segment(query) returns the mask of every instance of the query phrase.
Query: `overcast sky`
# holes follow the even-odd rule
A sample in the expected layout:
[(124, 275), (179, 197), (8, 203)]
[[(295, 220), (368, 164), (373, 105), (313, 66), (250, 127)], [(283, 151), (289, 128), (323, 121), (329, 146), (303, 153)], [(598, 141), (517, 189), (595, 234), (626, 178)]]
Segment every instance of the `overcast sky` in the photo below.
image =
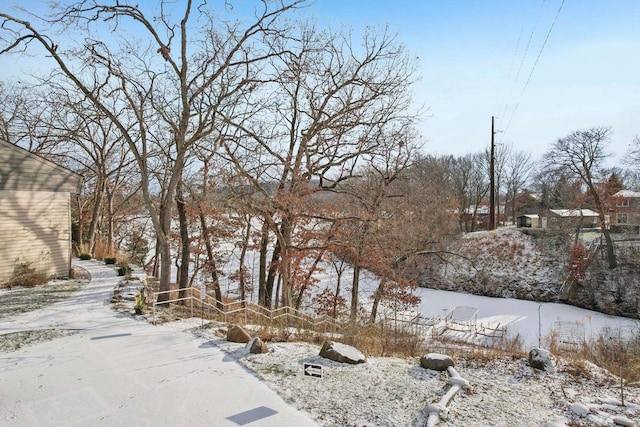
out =
[[(640, 132), (640, 1), (635, 0), (353, 0), (318, 0), (303, 13), (314, 17), (321, 26), (352, 27), (356, 33), (368, 25), (388, 25), (413, 55), (420, 58), (422, 78), (415, 89), (416, 101), (429, 109), (420, 127), (425, 141), (424, 152), (457, 155), (483, 150), (490, 145), (491, 116), (496, 116), (496, 142), (512, 144), (516, 149), (530, 151), (536, 158), (545, 152), (551, 142), (576, 130), (602, 125), (614, 128), (610, 151), (614, 153), (613, 165), (622, 158), (634, 136)], [(20, 67), (20, 62), (0, 57), (0, 67), (3, 75)], [(251, 4), (250, 0), (240, 0), (241, 9)], [(26, 4), (43, 5), (45, 1), (31, 0)], [(157, 3), (150, 0), (140, 0), (135, 3)]]

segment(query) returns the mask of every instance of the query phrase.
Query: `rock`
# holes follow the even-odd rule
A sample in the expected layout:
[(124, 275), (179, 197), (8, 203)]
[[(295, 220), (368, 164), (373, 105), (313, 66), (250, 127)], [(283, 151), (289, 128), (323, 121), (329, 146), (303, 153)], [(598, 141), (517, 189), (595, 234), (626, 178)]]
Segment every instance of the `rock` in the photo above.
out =
[(589, 407), (583, 404), (579, 403), (575, 403), (570, 406), (571, 411), (577, 415), (584, 416), (590, 413), (590, 411)]
[(358, 350), (351, 346), (327, 340), (324, 343), (319, 354), (322, 357), (338, 362), (352, 364), (357, 364), (364, 363), (366, 360), (365, 356)]
[(613, 418), (613, 420), (614, 424), (626, 427), (635, 427), (636, 425), (633, 421), (625, 417), (621, 416), (617, 416)]
[(528, 360), (531, 367), (536, 369), (543, 370), (547, 372), (554, 373), (555, 371), (555, 365), (552, 357), (550, 351), (539, 348), (533, 348), (529, 353)]
[(564, 417), (560, 417), (553, 420), (547, 422), (547, 427), (567, 427), (567, 419)]
[(261, 354), (268, 353), (268, 348), (266, 344), (259, 337), (255, 337), (249, 341), (246, 346), (247, 349), (248, 347), (249, 352), (253, 354)]
[(238, 325), (232, 325), (227, 332), (227, 341), (239, 343), (247, 343), (251, 340), (251, 336), (245, 329)]
[(420, 358), (420, 364), (423, 368), (428, 369), (439, 371), (445, 371), (449, 366), (454, 366), (454, 362), (452, 358), (446, 355), (441, 354), (437, 353), (428, 353)]

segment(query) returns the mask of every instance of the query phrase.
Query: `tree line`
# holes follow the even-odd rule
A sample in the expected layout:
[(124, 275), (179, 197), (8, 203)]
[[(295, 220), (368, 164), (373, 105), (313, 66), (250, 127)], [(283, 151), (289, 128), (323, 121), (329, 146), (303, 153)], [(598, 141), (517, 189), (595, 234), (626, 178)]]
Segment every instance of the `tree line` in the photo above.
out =
[[(416, 109), (411, 89), (419, 77), (418, 63), (386, 28), (370, 28), (361, 33), (319, 27), (312, 21), (300, 19), (298, 12), (310, 3), (304, 0), (256, 2), (255, 10), (245, 16), (235, 12), (228, 2), (161, 2), (151, 9), (125, 2), (102, 2), (95, 0), (53, 6), (47, 17), (1, 13), (0, 50), (1, 55), (35, 55), (51, 61), (51, 72), (0, 84), (0, 137), (80, 172), (85, 178), (84, 190), (74, 202), (75, 244), (79, 252), (125, 253), (133, 262), (144, 263), (160, 278), (159, 291), (168, 291), (174, 281), (182, 291), (196, 280), (205, 281), (221, 302), (220, 281), (230, 242), (240, 252), (239, 268), (230, 275), (237, 282), (241, 300), (255, 280), (260, 305), (300, 307), (315, 285), (315, 272), (331, 267), (339, 280), (316, 297), (316, 303), (329, 315), (347, 314), (354, 320), (360, 315), (359, 284), (362, 270), (372, 271), (381, 281), (373, 297), (373, 319), (381, 302), (401, 307), (415, 305), (414, 289), (421, 259), (445, 255), (448, 240), (481, 227), (479, 209), (488, 202), (490, 150), (459, 156), (425, 156), (417, 126), (422, 111)], [(569, 135), (552, 144), (546, 162), (535, 162), (530, 154), (507, 145), (499, 145), (495, 159), (496, 195), (503, 208), (501, 223), (515, 222), (516, 215), (550, 207), (593, 207), (604, 214), (607, 200), (602, 194), (604, 176), (620, 187), (637, 183), (633, 170), (602, 169), (611, 129), (599, 127)], [(350, 306), (339, 295), (347, 264), (352, 270)], [(246, 264), (250, 252), (259, 254), (258, 278), (252, 278)], [(178, 276), (170, 275), (175, 264)]]

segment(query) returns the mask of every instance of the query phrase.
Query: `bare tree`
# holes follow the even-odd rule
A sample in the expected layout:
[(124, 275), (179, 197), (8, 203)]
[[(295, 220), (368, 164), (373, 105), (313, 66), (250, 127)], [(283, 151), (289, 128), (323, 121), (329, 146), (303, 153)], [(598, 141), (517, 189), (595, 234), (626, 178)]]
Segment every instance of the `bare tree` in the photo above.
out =
[(545, 166), (547, 171), (554, 173), (565, 172), (580, 180), (587, 188), (599, 215), (599, 224), (606, 243), (607, 258), (610, 269), (617, 267), (615, 252), (609, 230), (605, 221), (606, 210), (598, 186), (601, 177), (600, 170), (602, 163), (609, 155), (604, 148), (611, 135), (611, 127), (599, 127), (576, 131), (552, 144), (545, 157)]
[(628, 151), (623, 161), (623, 163), (629, 167), (624, 174), (624, 182), (628, 188), (640, 188), (640, 136), (636, 135), (635, 136)]
[(506, 187), (506, 201), (510, 202), (511, 210), (512, 224), (516, 224), (517, 206), (517, 202), (518, 198), (528, 181), (533, 169), (533, 165), (531, 153), (523, 151), (511, 151), (506, 161), (504, 179)]
[[(506, 183), (505, 183), (507, 164), (513, 149), (511, 144), (495, 144), (494, 161), (495, 191), (495, 200), (496, 206), (495, 206), (497, 218), (496, 226), (505, 221), (503, 217), (501, 220), (500, 213), (500, 202), (502, 193), (501, 190)], [(490, 165), (491, 155), (491, 151), (488, 149), (485, 150), (486, 164)], [(491, 174), (490, 170), (488, 170), (487, 174)]]
[[(297, 222), (307, 214), (308, 202), (315, 190), (310, 184), (313, 178), (319, 179), (320, 186), (326, 190), (351, 177), (361, 164), (366, 164), (383, 155), (389, 144), (403, 144), (403, 139), (389, 140), (390, 133), (400, 134), (401, 129), (410, 128), (415, 117), (410, 111), (410, 85), (414, 82), (415, 63), (387, 31), (368, 30), (358, 45), (349, 34), (321, 31), (304, 23), (297, 31), (273, 40), (273, 49), (288, 53), (272, 58), (264, 75), (267, 82), (252, 92), (249, 107), (242, 120), (228, 120), (242, 133), (241, 137), (225, 141), (224, 146), (226, 157), (237, 166), (237, 171), (262, 192), (263, 203), (260, 214), (277, 239), (267, 276), (266, 287), (268, 293), (278, 273), (282, 283), (281, 305), (291, 305), (291, 254)], [(245, 162), (248, 153), (259, 162), (261, 170), (257, 171), (257, 165)], [(273, 181), (275, 188), (262, 185), (267, 181)]]
[(640, 162), (640, 136), (635, 135), (627, 154), (625, 162), (626, 163), (638, 169)]
[(453, 186), (453, 190), (458, 200), (459, 223), (460, 231), (471, 232), (475, 230), (478, 211), (479, 206), (484, 200), (489, 191), (489, 185), (487, 159), (483, 152), (470, 154), (457, 158), (451, 158), (450, 162)]
[[(193, 146), (214, 132), (214, 117), (235, 104), (243, 91), (251, 88), (250, 74), (268, 58), (279, 53), (260, 45), (263, 36), (277, 34), (280, 16), (302, 4), (303, 0), (272, 2), (264, 0), (256, 11), (254, 21), (247, 24), (217, 20), (205, 2), (196, 8), (192, 0), (179, 3), (162, 1), (155, 11), (149, 12), (138, 6), (118, 2), (82, 1), (63, 8), (46, 20), (35, 20), (47, 28), (76, 29), (81, 33), (81, 45), (67, 46), (40, 30), (28, 20), (0, 13), (3, 20), (0, 53), (22, 52), (35, 43), (43, 47), (56, 64), (57, 70), (53, 77), (79, 91), (117, 127), (138, 163), (145, 203), (154, 226), (161, 256), (160, 291), (169, 291), (171, 263), (170, 232), (177, 187)], [(120, 92), (123, 101), (120, 107), (128, 113), (120, 117), (104, 99)], [(163, 169), (154, 169), (153, 159), (159, 159)], [(157, 198), (152, 192), (157, 185), (163, 190)], [(101, 81), (102, 85), (95, 87), (87, 81)], [(169, 294), (163, 294), (158, 298), (165, 301)]]
[[(102, 223), (106, 237), (106, 252), (114, 251), (113, 218), (120, 204), (114, 204), (115, 193), (122, 190), (122, 181), (132, 178), (129, 167), (133, 160), (118, 130), (106, 117), (91, 104), (51, 82), (46, 93), (39, 87), (23, 83), (17, 87), (9, 87), (2, 85), (4, 100), (1, 118), (3, 138), (64, 165), (81, 174), (84, 179), (84, 189), (78, 200), (78, 211), (77, 245), (83, 246), (83, 236), (87, 237), (86, 248), (78, 248), (83, 252), (94, 254), (96, 239)], [(87, 232), (83, 233), (85, 210), (90, 208)], [(111, 100), (115, 111), (117, 101)], [(132, 193), (138, 190), (132, 187)]]

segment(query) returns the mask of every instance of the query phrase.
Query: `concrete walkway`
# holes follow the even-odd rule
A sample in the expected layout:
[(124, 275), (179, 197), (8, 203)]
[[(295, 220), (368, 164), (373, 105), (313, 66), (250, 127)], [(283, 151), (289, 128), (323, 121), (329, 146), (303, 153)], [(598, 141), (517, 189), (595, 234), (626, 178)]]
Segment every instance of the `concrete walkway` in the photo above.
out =
[(187, 333), (163, 326), (154, 326), (111, 309), (107, 302), (114, 287), (118, 282), (114, 269), (97, 262), (83, 261), (76, 263), (91, 273), (92, 281), (74, 297), (40, 310), (0, 320), (0, 334), (24, 330), (59, 328), (80, 330), (78, 334), (31, 346), (0, 356), (0, 425), (5, 426), (126, 426), (130, 425), (143, 426), (317, 426), (308, 415), (299, 412), (285, 402), (262, 382), (217, 348), (200, 343)]

